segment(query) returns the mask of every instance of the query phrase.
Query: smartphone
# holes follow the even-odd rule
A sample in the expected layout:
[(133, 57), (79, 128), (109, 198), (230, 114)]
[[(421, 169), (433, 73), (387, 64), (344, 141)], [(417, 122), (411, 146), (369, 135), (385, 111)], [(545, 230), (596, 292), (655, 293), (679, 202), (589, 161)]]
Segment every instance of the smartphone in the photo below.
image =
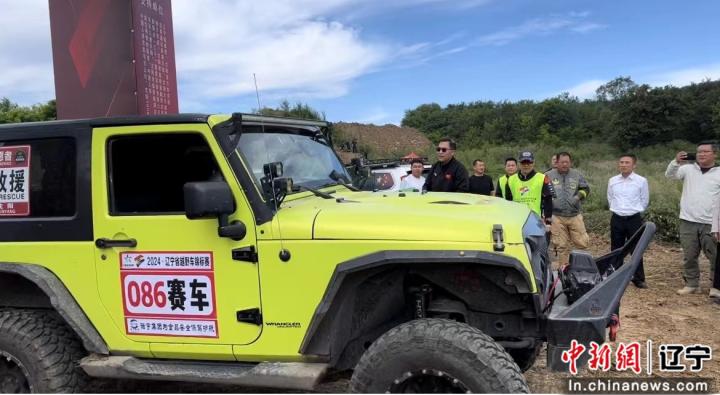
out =
[(695, 161), (696, 159), (696, 154), (694, 153), (690, 153), (686, 154), (685, 160), (690, 161)]

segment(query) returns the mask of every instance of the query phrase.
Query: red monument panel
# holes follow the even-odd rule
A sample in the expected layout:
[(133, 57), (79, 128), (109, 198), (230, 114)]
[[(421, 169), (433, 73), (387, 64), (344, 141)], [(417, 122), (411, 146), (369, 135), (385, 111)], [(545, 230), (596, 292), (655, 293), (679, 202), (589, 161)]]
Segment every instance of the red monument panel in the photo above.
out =
[(141, 114), (165, 114), (178, 112), (177, 87), (174, 52), (174, 43), (172, 23), (171, 4), (170, 0), (135, 0), (133, 4), (133, 12), (135, 67), (137, 74), (138, 109)]
[(49, 0), (58, 119), (65, 119), (125, 115), (178, 113), (178, 106), (170, 0)]

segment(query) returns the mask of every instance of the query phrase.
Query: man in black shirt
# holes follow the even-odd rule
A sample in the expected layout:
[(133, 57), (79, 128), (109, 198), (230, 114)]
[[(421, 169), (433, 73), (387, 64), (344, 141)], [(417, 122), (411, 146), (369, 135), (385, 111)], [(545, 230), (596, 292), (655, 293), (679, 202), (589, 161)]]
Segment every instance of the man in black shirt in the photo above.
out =
[(494, 195), (494, 187), (492, 178), (488, 175), (485, 174), (486, 166), (482, 160), (478, 159), (473, 161), (473, 166), (474, 174), (469, 179), (469, 192), (471, 193), (491, 196)]
[(442, 138), (439, 142), (436, 151), (439, 160), (433, 166), (427, 176), (423, 187), (423, 191), (442, 192), (468, 192), (468, 175), (467, 171), (464, 167), (454, 156), (456, 145), (455, 141), (449, 138)]

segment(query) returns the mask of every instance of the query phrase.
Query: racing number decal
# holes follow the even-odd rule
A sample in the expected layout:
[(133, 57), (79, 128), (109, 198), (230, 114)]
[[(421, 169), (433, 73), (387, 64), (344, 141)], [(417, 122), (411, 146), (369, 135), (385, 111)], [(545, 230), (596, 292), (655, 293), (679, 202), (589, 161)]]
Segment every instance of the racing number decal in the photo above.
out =
[(214, 284), (214, 269), (212, 252), (142, 252), (135, 251), (120, 253), (121, 280), (126, 331), (129, 335), (177, 336), (217, 338), (219, 332), (217, 324)]

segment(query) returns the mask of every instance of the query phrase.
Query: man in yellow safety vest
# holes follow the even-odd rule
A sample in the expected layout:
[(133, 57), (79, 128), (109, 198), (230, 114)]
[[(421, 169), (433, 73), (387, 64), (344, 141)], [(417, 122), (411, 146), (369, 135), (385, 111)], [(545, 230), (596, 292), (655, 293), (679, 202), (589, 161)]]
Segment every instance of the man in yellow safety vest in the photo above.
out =
[(517, 173), (518, 169), (517, 165), (517, 161), (514, 157), (510, 157), (505, 159), (505, 172), (506, 174), (498, 178), (498, 182), (495, 191), (495, 196), (500, 197), (504, 197), (505, 189), (508, 179), (513, 175)]
[(552, 209), (553, 211), (552, 199), (554, 194), (552, 184), (549, 179), (543, 174), (534, 170), (534, 156), (532, 152), (528, 151), (522, 151), (519, 157), (520, 167), (520, 171), (516, 174), (508, 178), (507, 184), (504, 189), (504, 195), (505, 199), (525, 204), (539, 216), (543, 219), (548, 227), (552, 222)]

